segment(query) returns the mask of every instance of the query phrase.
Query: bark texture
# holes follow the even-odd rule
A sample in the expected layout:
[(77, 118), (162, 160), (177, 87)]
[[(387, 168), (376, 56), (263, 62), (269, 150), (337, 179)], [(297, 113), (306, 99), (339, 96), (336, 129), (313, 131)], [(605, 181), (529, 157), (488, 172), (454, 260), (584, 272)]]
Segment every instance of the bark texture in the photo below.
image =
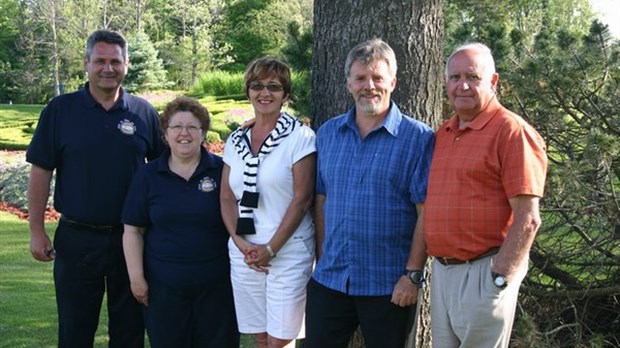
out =
[(443, 82), (443, 25), (442, 0), (393, 0), (387, 1), (365, 0), (314, 0), (314, 37), (312, 107), (313, 124), (316, 129), (328, 119), (343, 113), (354, 104), (347, 90), (344, 68), (347, 53), (357, 44), (375, 37), (381, 38), (389, 44), (395, 52), (398, 65), (398, 83), (392, 96), (402, 111), (434, 127), (441, 122), (441, 106)]

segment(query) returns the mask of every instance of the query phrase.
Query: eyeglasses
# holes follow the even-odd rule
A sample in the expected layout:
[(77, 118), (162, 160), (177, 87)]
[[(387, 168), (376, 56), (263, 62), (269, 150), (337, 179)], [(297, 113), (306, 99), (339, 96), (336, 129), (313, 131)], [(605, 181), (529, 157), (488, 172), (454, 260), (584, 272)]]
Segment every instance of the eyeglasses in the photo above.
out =
[(184, 129), (190, 133), (196, 133), (202, 130), (202, 127), (201, 127), (194, 125), (189, 125), (185, 126), (181, 125), (174, 125), (166, 127), (175, 133), (179, 133)]
[(268, 91), (273, 92), (279, 92), (283, 91), (284, 87), (282, 85), (276, 84), (270, 84), (264, 85), (260, 83), (251, 83), (248, 88), (254, 91), (262, 91), (265, 87)]

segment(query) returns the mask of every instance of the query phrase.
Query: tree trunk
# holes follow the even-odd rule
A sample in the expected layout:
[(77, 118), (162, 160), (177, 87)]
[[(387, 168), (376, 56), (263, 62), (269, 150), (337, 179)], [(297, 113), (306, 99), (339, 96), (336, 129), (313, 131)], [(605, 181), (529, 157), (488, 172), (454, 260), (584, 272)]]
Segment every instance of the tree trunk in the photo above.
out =
[[(192, 48), (191, 63), (192, 68), (191, 75), (191, 84), (192, 86), (197, 82), (198, 78), (198, 44), (197, 25), (197, 21), (196, 17), (192, 17), (192, 26), (191, 30), (192, 36)], [(194, 5), (196, 4), (191, 4)]]
[(397, 86), (392, 97), (398, 104), (402, 111), (432, 126), (437, 126), (441, 120), (441, 108), (443, 72), (443, 27), (442, 0), (396, 0), (386, 1), (364, 0), (314, 0), (314, 35), (312, 107), (313, 125), (317, 128), (328, 119), (344, 112), (352, 106), (352, 101), (346, 88), (344, 65), (348, 51), (359, 43), (374, 37), (379, 37), (388, 43), (394, 50), (398, 61)]
[(54, 89), (54, 96), (58, 96), (61, 94), (60, 79), (60, 56), (58, 46), (58, 40), (57, 24), (59, 19), (58, 6), (57, 2), (54, 0), (50, 2), (49, 12), (50, 27), (52, 36), (51, 41), (51, 50), (52, 70)]
[[(398, 82), (392, 97), (403, 112), (424, 122), (435, 128), (441, 121), (441, 115), (443, 79), (443, 25), (442, 0), (395, 0), (387, 1), (365, 0), (314, 0), (314, 32), (312, 105), (313, 125), (316, 129), (330, 118), (343, 113), (354, 104), (346, 88), (346, 79), (344, 75), (344, 66), (347, 53), (357, 44), (374, 37), (379, 37), (388, 43), (395, 52), (398, 63)], [(431, 287), (427, 286), (420, 297), (420, 317), (417, 318), (413, 333), (407, 347), (430, 347), (430, 316), (428, 310), (428, 294)], [(363, 347), (363, 340), (358, 330), (350, 343), (349, 348)]]

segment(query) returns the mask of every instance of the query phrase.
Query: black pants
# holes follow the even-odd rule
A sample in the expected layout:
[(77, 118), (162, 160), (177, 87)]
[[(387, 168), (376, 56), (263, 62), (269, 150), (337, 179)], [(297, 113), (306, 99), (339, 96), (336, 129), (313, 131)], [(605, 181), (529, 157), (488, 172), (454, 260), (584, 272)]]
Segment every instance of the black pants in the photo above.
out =
[(54, 246), (56, 250), (56, 258), (54, 264), (54, 275), (59, 323), (58, 348), (78, 348), (93, 347), (95, 334), (97, 329), (103, 296), (107, 291), (109, 323), (109, 347), (138, 348), (144, 347), (144, 326), (141, 305), (132, 297), (122, 246), (122, 230), (110, 231), (77, 228), (61, 220), (54, 239)]
[(145, 321), (150, 343), (152, 348), (239, 348), (240, 335), (238, 330), (231, 283), (227, 276), (218, 282), (213, 282), (209, 284), (199, 284), (192, 286), (170, 286), (152, 279), (148, 279), (149, 287), (149, 306), (145, 308)]
[(415, 306), (401, 307), (395, 305), (390, 302), (391, 296), (353, 296), (330, 289), (311, 279), (308, 284), (307, 291), (306, 320), (306, 338), (304, 342), (304, 348), (345, 348), (358, 325), (361, 327), (362, 334), (367, 348), (403, 348), (409, 332), (412, 327), (415, 313)]

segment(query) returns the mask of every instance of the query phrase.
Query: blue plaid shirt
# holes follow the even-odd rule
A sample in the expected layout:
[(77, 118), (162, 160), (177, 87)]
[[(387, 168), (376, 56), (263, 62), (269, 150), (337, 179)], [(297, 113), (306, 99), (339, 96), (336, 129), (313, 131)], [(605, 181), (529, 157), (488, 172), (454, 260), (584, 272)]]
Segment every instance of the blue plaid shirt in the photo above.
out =
[(355, 108), (325, 123), (317, 132), (317, 149), (318, 157), (316, 194), (327, 196), (324, 204), (325, 238), (322, 248), (323, 253), (316, 266), (313, 276), (316, 281), (329, 288), (352, 295), (367, 296), (383, 296), (391, 294), (394, 286), (405, 270), (417, 218), (416, 205), (425, 201), (428, 175), (434, 143), (434, 133), (428, 126), (401, 113), (395, 103), (391, 102), (390, 110), (383, 124), (361, 140), (359, 131), (355, 122)]

